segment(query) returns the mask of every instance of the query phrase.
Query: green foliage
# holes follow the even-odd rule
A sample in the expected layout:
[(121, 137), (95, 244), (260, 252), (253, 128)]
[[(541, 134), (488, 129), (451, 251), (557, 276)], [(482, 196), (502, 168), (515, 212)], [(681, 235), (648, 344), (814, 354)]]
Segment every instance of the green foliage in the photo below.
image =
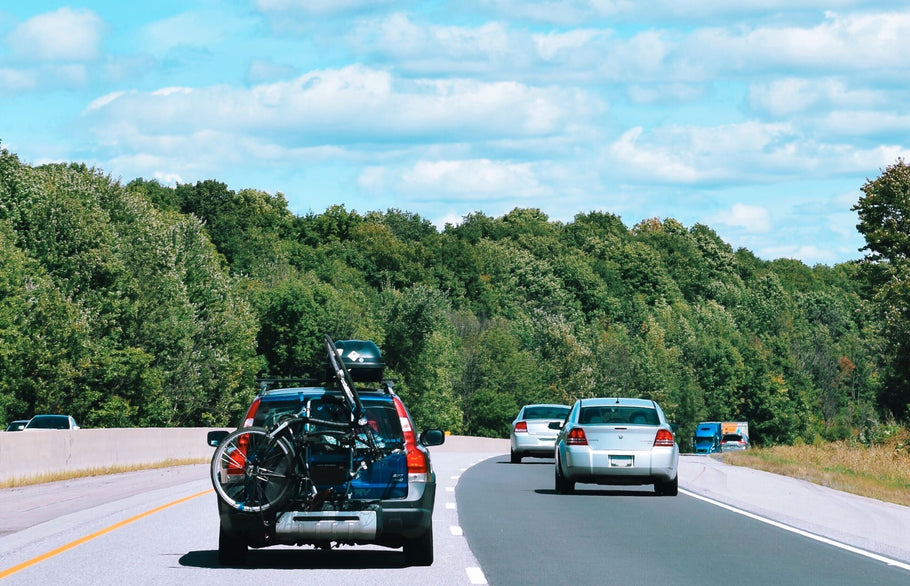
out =
[(853, 210), (858, 212), (860, 222), (856, 228), (865, 236), (867, 255), (862, 267), (871, 286), (870, 293), (879, 316), (885, 351), (888, 359), (879, 401), (897, 418), (910, 417), (910, 167), (901, 158), (874, 180), (868, 180), (862, 188), (863, 195)]
[(629, 230), (616, 215), (600, 212), (580, 214), (568, 225), (552, 221), (538, 209), (515, 209), (498, 219), (476, 212), (439, 232), (428, 220), (399, 209), (361, 213), (339, 206), (298, 217), (290, 213), (284, 196), (251, 189), (235, 191), (214, 179), (172, 188), (138, 178), (124, 186), (83, 165), (24, 166), (14, 154), (0, 150), (0, 410), (5, 421), (43, 411), (71, 413), (88, 426), (169, 425), (221, 425), (235, 422), (253, 393), (255, 375), (318, 375), (323, 365), (321, 336), (376, 340), (419, 427), (442, 427), (457, 433), (505, 437), (520, 406), (540, 402), (570, 403), (581, 397), (619, 395), (655, 398), (679, 427), (682, 447), (699, 420), (749, 419), (754, 442), (768, 444), (848, 437), (902, 412), (910, 401), (910, 234), (910, 172), (901, 160), (867, 185), (857, 207), (869, 254), (867, 262), (809, 267), (795, 260), (762, 261), (746, 249), (734, 250), (705, 225), (687, 228), (673, 218), (645, 220)]
[(241, 407), (239, 401), (259, 367), (254, 344), (258, 324), (199, 222), (188, 216), (158, 211), (143, 195), (129, 191), (96, 171), (79, 165), (50, 165), (38, 167), (23, 166), (3, 151), (0, 191), (4, 216), (2, 277), (10, 286), (3, 303), (20, 315), (11, 324), (3, 359), (8, 363), (3, 406), (7, 419), (41, 412), (70, 413), (87, 426), (125, 425), (209, 425), (229, 421)]

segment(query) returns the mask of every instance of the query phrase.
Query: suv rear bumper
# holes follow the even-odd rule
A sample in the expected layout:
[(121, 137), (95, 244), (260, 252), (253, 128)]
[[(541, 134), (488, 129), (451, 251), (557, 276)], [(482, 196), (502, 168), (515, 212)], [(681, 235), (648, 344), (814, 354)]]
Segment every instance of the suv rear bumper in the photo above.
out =
[[(353, 544), (374, 544), (400, 548), (404, 541), (420, 537), (431, 529), (436, 487), (435, 478), (429, 483), (408, 483), (408, 498), (380, 501), (377, 510), (377, 532), (374, 538), (366, 531), (352, 532), (349, 537), (334, 538), (329, 533), (317, 531), (313, 534), (277, 529), (278, 521), (275, 514), (265, 515), (238, 512), (218, 499), (218, 507), (222, 530), (228, 536), (241, 539), (252, 547), (258, 548), (281, 544), (290, 545), (334, 541)], [(364, 502), (364, 509), (370, 508)]]

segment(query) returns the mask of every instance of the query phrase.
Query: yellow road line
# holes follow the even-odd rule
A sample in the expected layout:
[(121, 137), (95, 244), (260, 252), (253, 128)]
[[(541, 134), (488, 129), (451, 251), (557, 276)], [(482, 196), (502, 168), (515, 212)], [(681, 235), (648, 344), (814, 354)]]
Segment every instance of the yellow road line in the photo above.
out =
[(212, 488), (208, 490), (185, 497), (137, 515), (100, 530), (17, 565), (9, 568), (0, 572), (0, 579), (7, 577), (29, 567), (37, 564), (57, 555), (131, 523), (168, 508), (182, 503), (212, 492)]

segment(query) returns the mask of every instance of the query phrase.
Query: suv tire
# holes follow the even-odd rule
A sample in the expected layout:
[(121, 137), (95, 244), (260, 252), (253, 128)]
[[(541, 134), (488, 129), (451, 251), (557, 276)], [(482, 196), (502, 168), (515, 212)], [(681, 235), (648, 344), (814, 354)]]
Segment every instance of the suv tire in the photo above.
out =
[(431, 566), (434, 560), (433, 533), (431, 524), (423, 535), (413, 539), (409, 539), (404, 542), (403, 550), (407, 564), (413, 566)]
[(221, 527), (219, 531), (218, 560), (220, 565), (228, 567), (235, 567), (245, 565), (248, 551), (248, 547), (245, 541), (240, 538), (230, 536)]

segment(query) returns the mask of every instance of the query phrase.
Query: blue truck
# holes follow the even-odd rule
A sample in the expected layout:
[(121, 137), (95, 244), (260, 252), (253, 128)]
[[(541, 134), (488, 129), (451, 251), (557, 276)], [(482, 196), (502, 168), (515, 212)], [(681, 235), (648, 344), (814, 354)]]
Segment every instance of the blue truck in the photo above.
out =
[(708, 454), (720, 452), (720, 444), (722, 436), (722, 422), (702, 422), (697, 425), (693, 441), (696, 454)]

